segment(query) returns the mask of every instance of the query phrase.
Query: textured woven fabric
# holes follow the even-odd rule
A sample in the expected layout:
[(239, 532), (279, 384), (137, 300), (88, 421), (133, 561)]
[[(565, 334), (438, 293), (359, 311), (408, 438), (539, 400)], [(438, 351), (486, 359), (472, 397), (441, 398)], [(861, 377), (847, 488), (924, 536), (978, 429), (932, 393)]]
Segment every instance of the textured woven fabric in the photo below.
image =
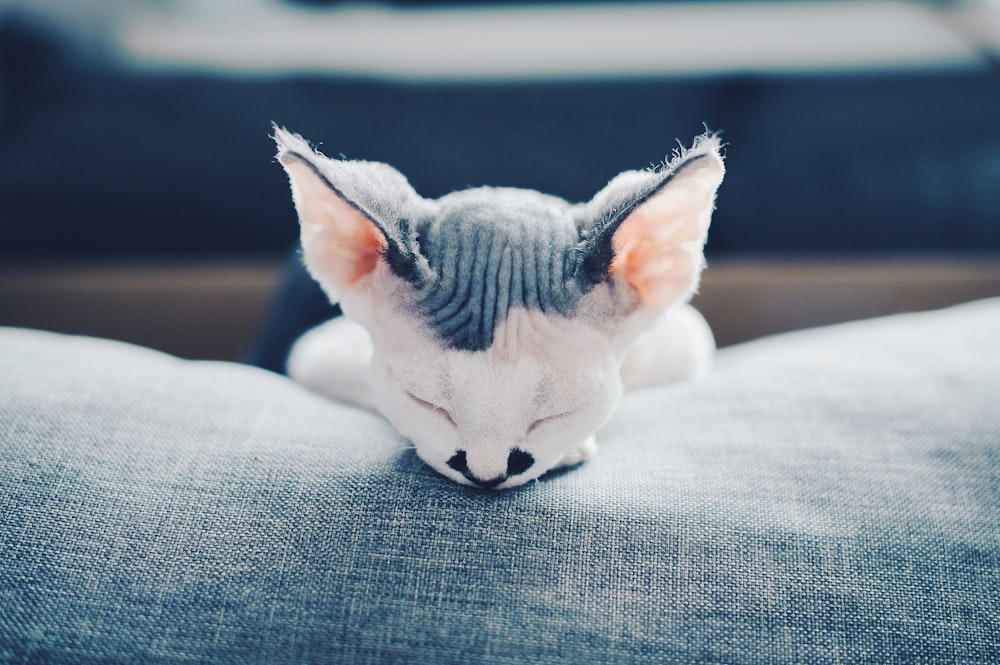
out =
[(430, 472), (380, 418), (312, 396), (280, 376), (234, 364), (186, 362), (123, 344), (7, 329), (0, 338), (0, 663), (703, 663), (986, 663), (1000, 651), (1000, 301), (987, 301), (935, 313), (903, 316), (777, 337), (725, 350), (712, 380), (630, 394), (600, 438), (601, 452), (591, 463), (500, 494), (461, 487)]

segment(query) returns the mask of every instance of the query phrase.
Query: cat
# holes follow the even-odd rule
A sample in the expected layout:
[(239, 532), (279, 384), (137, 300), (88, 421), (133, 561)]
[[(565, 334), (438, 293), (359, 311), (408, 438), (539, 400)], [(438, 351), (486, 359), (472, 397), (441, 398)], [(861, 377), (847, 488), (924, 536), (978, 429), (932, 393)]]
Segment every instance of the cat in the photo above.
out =
[(725, 172), (719, 137), (707, 133), (658, 168), (620, 173), (588, 202), (575, 204), (528, 189), (477, 187), (427, 200), (416, 193), (402, 174), (383, 163), (331, 159), (312, 149), (302, 137), (275, 126), (277, 159), (287, 172), (300, 223), (301, 251), (307, 270), (344, 314), (305, 333), (294, 345), (288, 357), (288, 375), (318, 393), (381, 413), (414, 447), (420, 458), (436, 471), (461, 484), (490, 489), (510, 488), (528, 482), (555, 468), (577, 464), (595, 455), (595, 433), (612, 415), (624, 390), (701, 377), (709, 372), (716, 347), (708, 324), (688, 302), (698, 285), (704, 262), (703, 250), (717, 193)]

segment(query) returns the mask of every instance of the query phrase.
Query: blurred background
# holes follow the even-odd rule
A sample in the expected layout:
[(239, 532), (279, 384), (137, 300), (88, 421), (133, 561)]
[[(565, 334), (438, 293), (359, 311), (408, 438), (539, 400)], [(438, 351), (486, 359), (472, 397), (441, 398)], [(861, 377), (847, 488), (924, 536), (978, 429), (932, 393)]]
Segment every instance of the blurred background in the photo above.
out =
[(276, 0), (0, 0), (0, 323), (118, 338), (193, 358), (238, 358), (252, 342), (298, 234), (286, 178), (273, 159), (272, 121), (302, 134), (329, 155), (388, 162), (401, 170), (424, 197), (482, 184), (532, 187), (573, 200), (586, 200), (619, 171), (655, 165), (707, 128), (727, 141), (728, 166), (707, 250), (710, 265), (697, 300), (724, 345), (776, 331), (1000, 295), (1000, 0), (940, 2), (545, 2), (414, 2), (376, 3)]

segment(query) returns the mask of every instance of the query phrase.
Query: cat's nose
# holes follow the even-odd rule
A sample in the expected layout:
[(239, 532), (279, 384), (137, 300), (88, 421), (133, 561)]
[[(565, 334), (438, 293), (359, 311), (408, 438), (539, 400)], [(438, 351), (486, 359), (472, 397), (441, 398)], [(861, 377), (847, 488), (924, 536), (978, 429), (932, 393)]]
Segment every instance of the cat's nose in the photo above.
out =
[(459, 450), (446, 462), (449, 467), (463, 474), (464, 477), (477, 486), (485, 488), (494, 488), (511, 476), (518, 475), (525, 472), (533, 465), (535, 460), (531, 454), (514, 447), (508, 455), (506, 473), (489, 479), (479, 478), (468, 465), (468, 457), (465, 450)]

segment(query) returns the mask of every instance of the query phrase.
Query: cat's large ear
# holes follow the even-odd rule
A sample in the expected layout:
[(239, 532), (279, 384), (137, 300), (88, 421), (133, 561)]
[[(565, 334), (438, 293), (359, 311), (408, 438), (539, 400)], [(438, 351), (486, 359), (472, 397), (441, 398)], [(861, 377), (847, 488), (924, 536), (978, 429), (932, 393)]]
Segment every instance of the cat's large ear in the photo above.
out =
[(704, 262), (703, 250), (714, 206), (716, 192), (725, 174), (719, 140), (712, 135), (697, 140), (691, 149), (683, 152), (670, 164), (657, 171), (623, 173), (610, 182), (587, 206), (594, 221), (585, 243), (585, 259), (581, 266), (582, 278), (595, 283), (608, 280), (625, 287), (638, 298), (638, 307), (661, 309), (690, 296), (696, 288)]
[(299, 136), (276, 127), (274, 136), (278, 149), (277, 158), (290, 178), (293, 199), (299, 216), (302, 251), (307, 268), (333, 300), (362, 285), (384, 258), (393, 273), (404, 280), (418, 282), (427, 263), (421, 260), (414, 239), (405, 227), (414, 207), (422, 201), (401, 174), (385, 164), (330, 159), (315, 151)]

